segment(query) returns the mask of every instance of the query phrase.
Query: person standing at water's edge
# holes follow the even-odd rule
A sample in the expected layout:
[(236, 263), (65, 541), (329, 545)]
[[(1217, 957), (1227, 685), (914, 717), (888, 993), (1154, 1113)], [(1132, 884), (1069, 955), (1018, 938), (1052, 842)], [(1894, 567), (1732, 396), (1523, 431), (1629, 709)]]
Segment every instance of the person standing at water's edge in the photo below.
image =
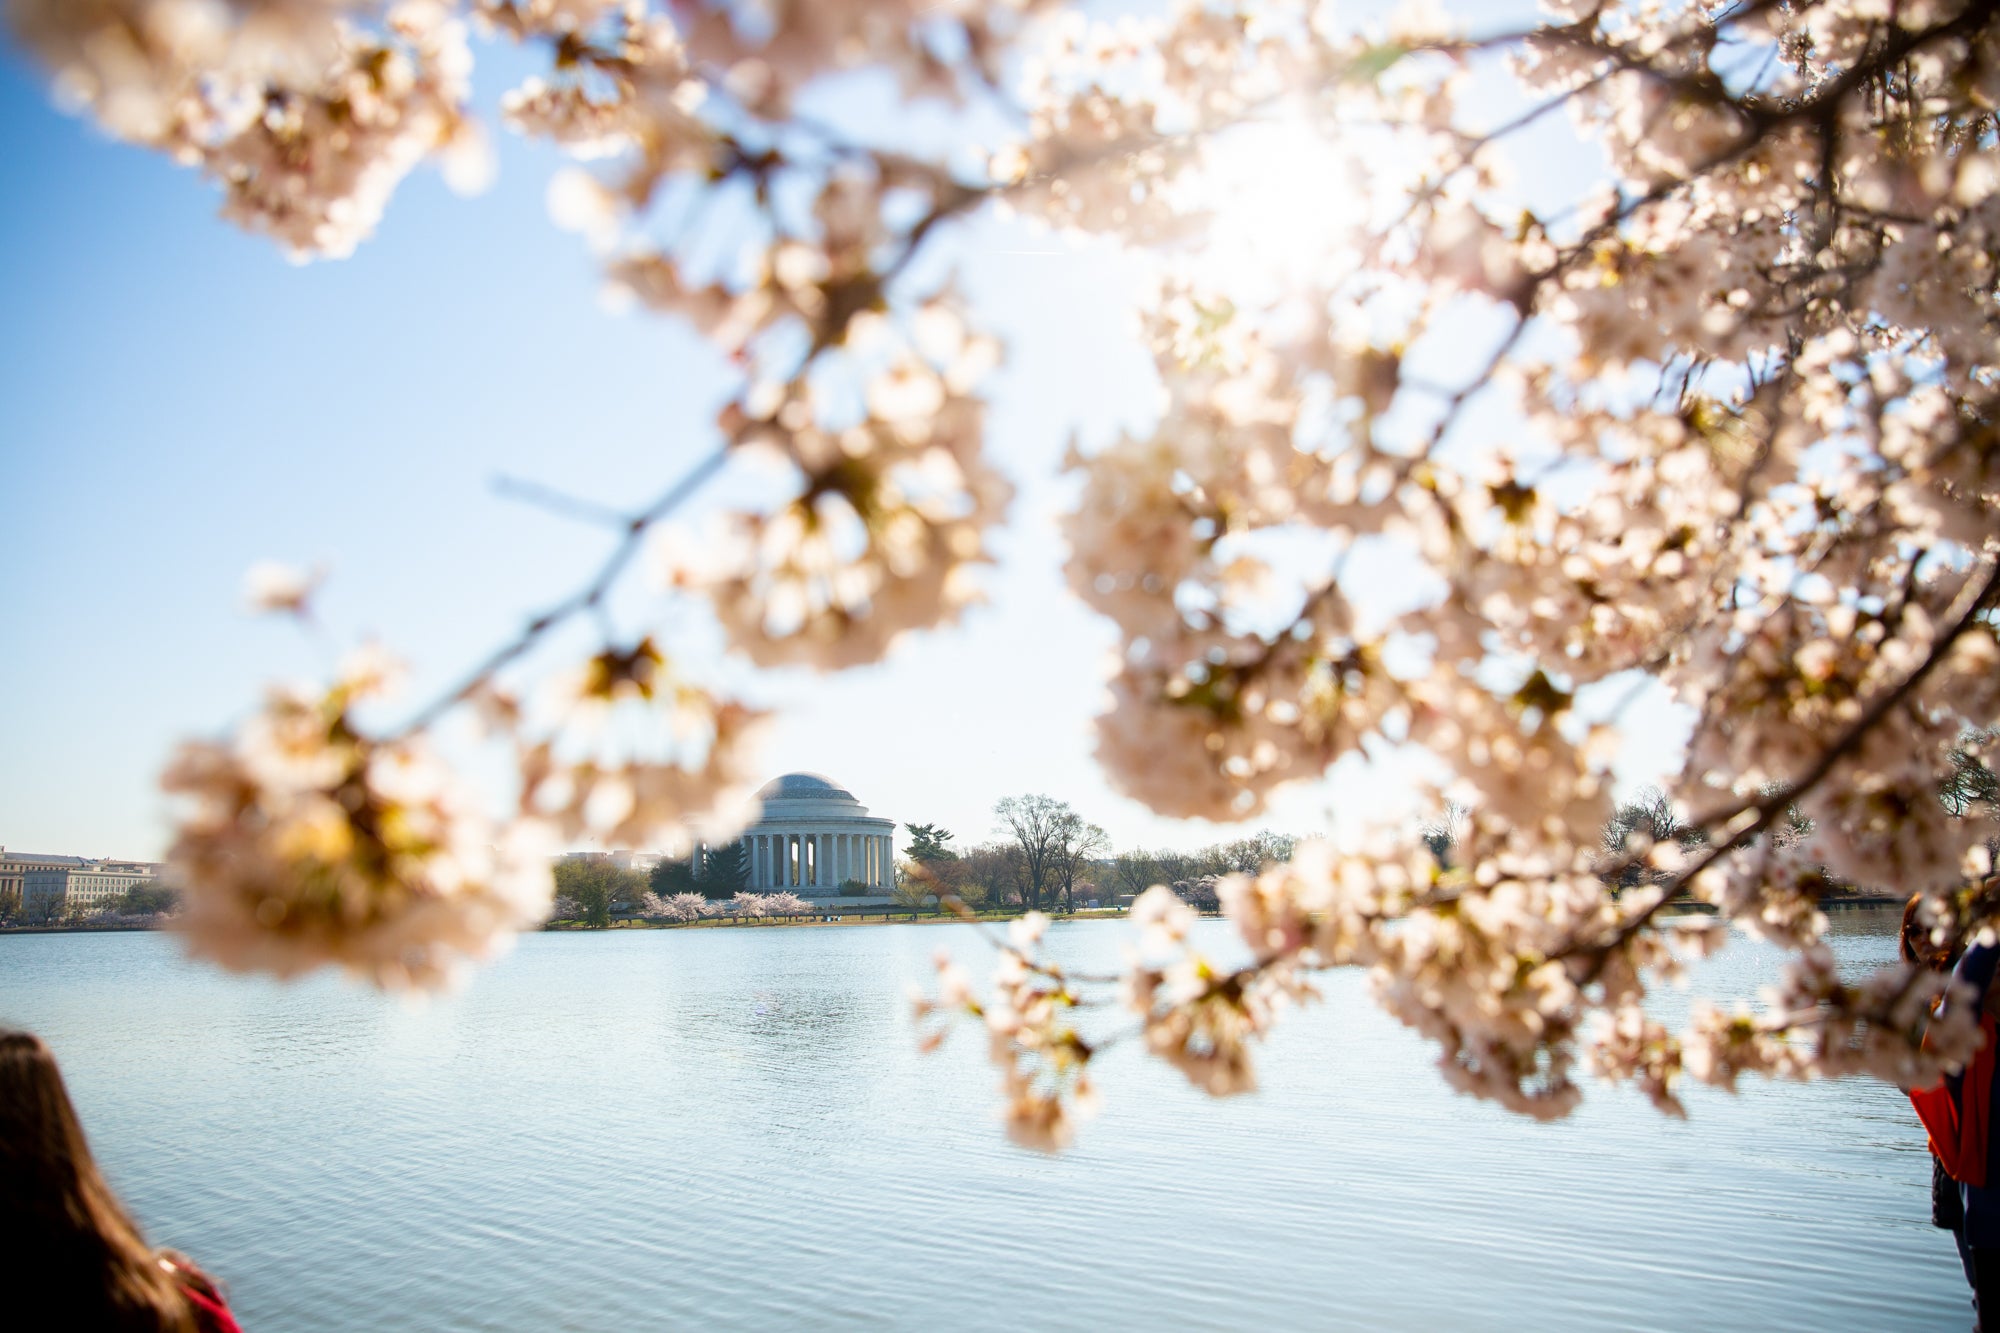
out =
[(10, 1326), (119, 1333), (242, 1333), (214, 1282), (183, 1255), (150, 1248), (97, 1169), (52, 1052), (33, 1034), (0, 1029), (0, 1274), (4, 1274), (9, 1311), (33, 1310), (28, 1323)]
[(1995, 1055), (1996, 1031), (1989, 1009), (2000, 946), (1977, 941), (1955, 959), (1931, 940), (1929, 927), (1922, 919), (1922, 895), (1916, 895), (1905, 905), (1898, 949), (1905, 964), (1937, 971), (1949, 970), (1973, 992), (1972, 1001), (1981, 1011), (1982, 1046), (1961, 1074), (1948, 1076), (1939, 1087), (1910, 1090), (1910, 1098), (1929, 1134), (1933, 1159), (1932, 1224), (1953, 1231), (1966, 1278), (1974, 1293), (1975, 1330), (1983, 1329), (1990, 1315), (2000, 1329), (2000, 1180), (1988, 1179), (1990, 1115), (2000, 1071)]

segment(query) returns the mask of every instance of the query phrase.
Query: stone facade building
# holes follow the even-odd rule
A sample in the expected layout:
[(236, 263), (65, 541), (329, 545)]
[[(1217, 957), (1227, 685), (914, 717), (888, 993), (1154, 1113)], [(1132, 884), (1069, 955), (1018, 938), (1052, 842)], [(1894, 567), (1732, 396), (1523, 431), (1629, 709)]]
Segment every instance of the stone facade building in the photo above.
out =
[(859, 882), (867, 896), (887, 895), (895, 885), (895, 821), (870, 815), (851, 793), (823, 775), (790, 772), (766, 784), (758, 793), (763, 805), (761, 818), (742, 834), (747, 889), (758, 892), (787, 890), (808, 898), (838, 897), (844, 883)]
[(75, 856), (27, 853), (8, 850), (0, 845), (0, 903), (19, 905), (24, 894), (26, 874), (31, 871), (67, 868), (84, 864), (88, 858)]
[(34, 921), (88, 915), (114, 904), (132, 886), (158, 879), (163, 867), (154, 863), (61, 856), (46, 856), (0, 851), (0, 893), (17, 884), (23, 917)]

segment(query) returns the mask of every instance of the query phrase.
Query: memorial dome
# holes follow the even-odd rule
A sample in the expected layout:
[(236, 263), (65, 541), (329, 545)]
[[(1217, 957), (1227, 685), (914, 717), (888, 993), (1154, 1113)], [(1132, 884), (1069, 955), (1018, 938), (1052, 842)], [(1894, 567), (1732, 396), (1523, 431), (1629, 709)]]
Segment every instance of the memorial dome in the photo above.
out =
[(790, 800), (807, 799), (840, 800), (858, 803), (851, 792), (823, 775), (809, 772), (787, 773), (768, 782), (757, 793), (761, 800), (785, 799)]
[(754, 891), (789, 889), (809, 898), (842, 896), (841, 887), (858, 884), (864, 892), (885, 895), (895, 886), (895, 821), (872, 815), (848, 789), (822, 774), (792, 771), (766, 782), (757, 792), (762, 808), (758, 819), (742, 835), (746, 887)]

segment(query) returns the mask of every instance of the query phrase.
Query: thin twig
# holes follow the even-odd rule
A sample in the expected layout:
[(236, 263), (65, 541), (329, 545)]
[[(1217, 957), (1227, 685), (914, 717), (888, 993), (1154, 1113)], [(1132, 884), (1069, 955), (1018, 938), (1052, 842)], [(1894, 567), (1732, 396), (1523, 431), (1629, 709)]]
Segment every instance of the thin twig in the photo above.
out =
[(451, 709), (472, 696), (498, 672), (531, 649), (548, 631), (599, 604), (637, 553), (647, 530), (680, 506), (721, 469), (729, 456), (731, 446), (725, 445), (710, 453), (640, 512), (625, 520), (623, 535), (587, 585), (532, 618), (516, 637), (493, 652), (457, 685), (422, 708), (390, 736), (390, 740), (403, 740), (426, 729)]
[(566, 493), (542, 483), (505, 474), (498, 474), (491, 481), (491, 489), (498, 495), (523, 502), (557, 515), (592, 525), (622, 530), (629, 525), (632, 515), (605, 505)]

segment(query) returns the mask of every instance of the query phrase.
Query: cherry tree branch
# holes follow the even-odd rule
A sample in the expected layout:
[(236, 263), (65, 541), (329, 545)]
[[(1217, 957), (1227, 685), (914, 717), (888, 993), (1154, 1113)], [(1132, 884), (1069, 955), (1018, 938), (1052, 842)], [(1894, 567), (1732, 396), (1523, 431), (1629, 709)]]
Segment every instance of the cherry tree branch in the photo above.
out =
[(393, 741), (404, 740), (427, 729), (451, 709), (471, 698), (503, 669), (528, 652), (552, 630), (581, 614), (598, 607), (638, 552), (649, 529), (679, 508), (725, 465), (731, 450), (727, 444), (711, 452), (643, 509), (625, 521), (624, 532), (590, 580), (570, 596), (531, 617), (519, 634), (489, 654), (460, 682), (417, 711), (386, 739)]
[[(1639, 934), (1663, 908), (1707, 870), (1746, 846), (1749, 840), (1765, 832), (1788, 807), (1816, 787), (1943, 662), (1953, 644), (1982, 620), (2000, 598), (2000, 562), (1993, 562), (1976, 586), (1970, 582), (1949, 628), (1933, 642), (1924, 660), (1896, 685), (1878, 696), (1800, 775), (1758, 798), (1693, 819), (1689, 826), (1709, 830), (1714, 841), (1708, 851), (1660, 889), (1655, 899), (1621, 923), (1607, 939), (1575, 951), (1591, 958), (1583, 980), (1594, 980), (1613, 953)], [(1733, 821), (1754, 810), (1756, 816), (1749, 824), (1738, 826)], [(1638, 864), (1638, 858), (1629, 858), (1618, 869)]]

